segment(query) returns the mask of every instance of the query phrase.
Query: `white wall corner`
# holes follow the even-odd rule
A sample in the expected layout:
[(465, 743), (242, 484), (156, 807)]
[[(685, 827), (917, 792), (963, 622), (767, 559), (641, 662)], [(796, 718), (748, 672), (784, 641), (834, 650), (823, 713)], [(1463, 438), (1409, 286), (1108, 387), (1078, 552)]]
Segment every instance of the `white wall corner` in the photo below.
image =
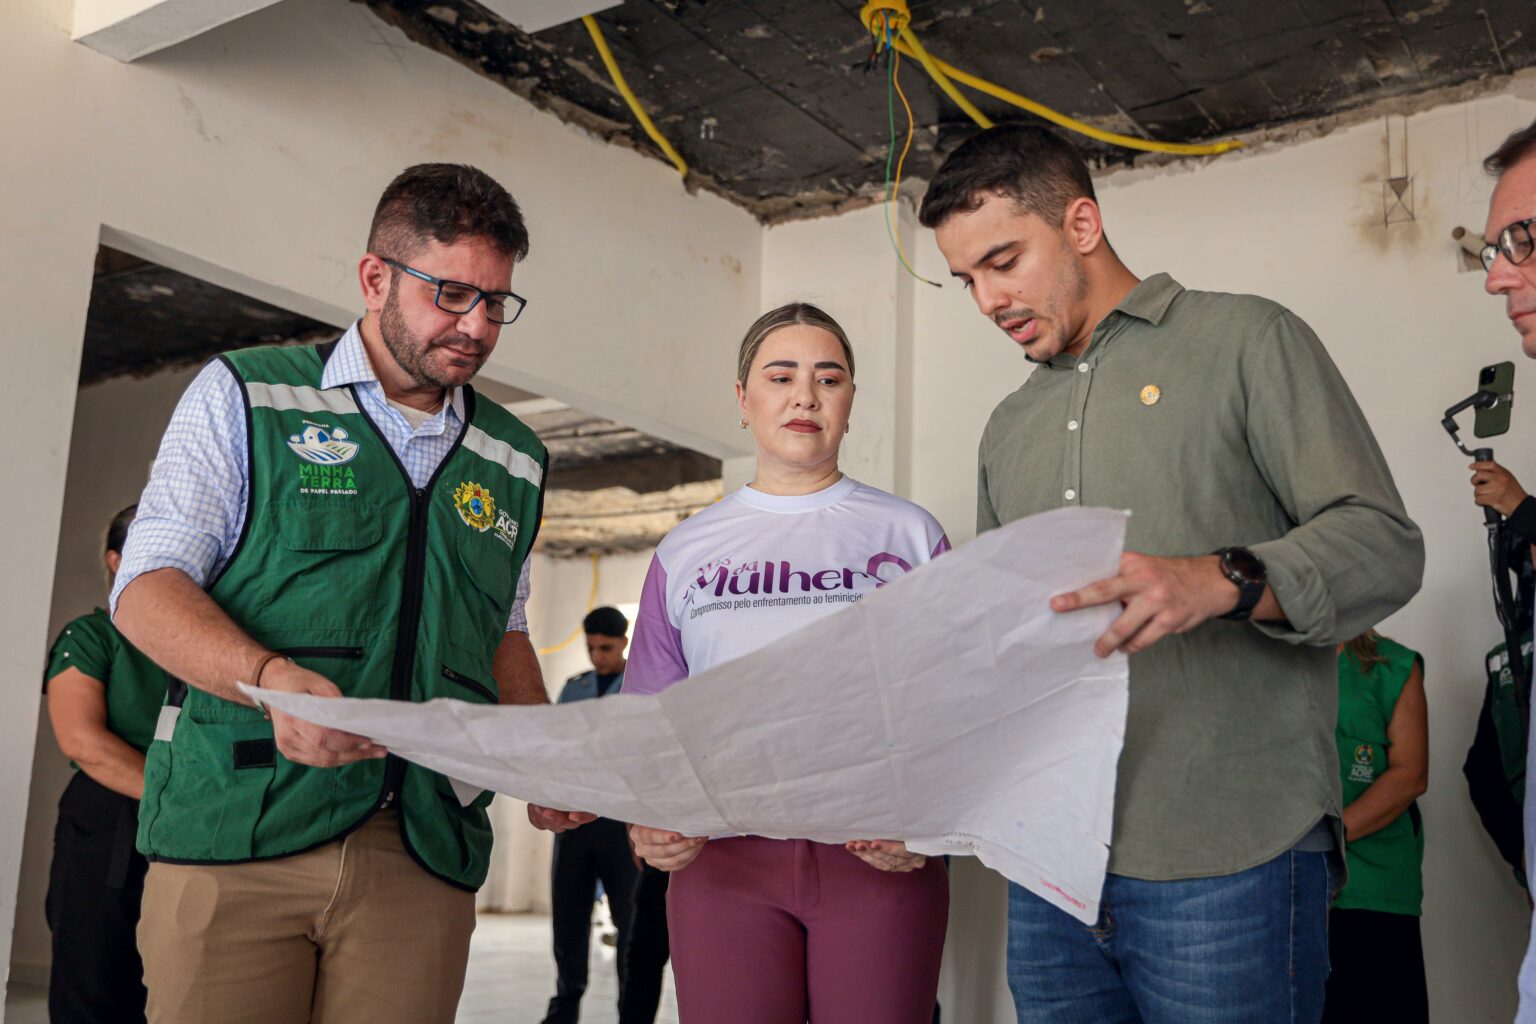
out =
[(274, 4), (279, 0), (75, 0), (72, 33), (73, 39), (121, 62), (130, 62), (186, 40)]

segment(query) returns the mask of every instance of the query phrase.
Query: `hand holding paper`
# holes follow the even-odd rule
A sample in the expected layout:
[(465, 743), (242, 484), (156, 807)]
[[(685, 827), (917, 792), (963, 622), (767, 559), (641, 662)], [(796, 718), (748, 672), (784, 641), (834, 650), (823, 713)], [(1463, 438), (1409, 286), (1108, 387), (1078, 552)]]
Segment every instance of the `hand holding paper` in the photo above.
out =
[(686, 837), (672, 831), (640, 825), (630, 825), (630, 834), (637, 855), (646, 863), (658, 870), (670, 872), (680, 870), (692, 863), (702, 849), (708, 837)]
[(1057, 614), (1050, 598), (1116, 575), (1126, 515), (1103, 509), (1062, 509), (1018, 521), (986, 534), (848, 607), (762, 650), (679, 683), (656, 697), (625, 696), (558, 706), (496, 707), (441, 700), (420, 704), (248, 691), (254, 698), (310, 721), (370, 737), (398, 755), (467, 783), (552, 807), (576, 807), (683, 836), (748, 834), (839, 843), (889, 836), (919, 855), (971, 854), (1087, 923), (1095, 919), (1107, 861), (1116, 775), (1128, 698), (1125, 655), (1097, 659), (1092, 646), (1119, 614), (1109, 606)]
[[(315, 767), (335, 767), (361, 760), (386, 757), (389, 751), (364, 737), (336, 728), (324, 728), (274, 708), (271, 712), (275, 746), (290, 761)], [(263, 690), (339, 698), (342, 692), (334, 682), (285, 658), (277, 658), (262, 671)]]

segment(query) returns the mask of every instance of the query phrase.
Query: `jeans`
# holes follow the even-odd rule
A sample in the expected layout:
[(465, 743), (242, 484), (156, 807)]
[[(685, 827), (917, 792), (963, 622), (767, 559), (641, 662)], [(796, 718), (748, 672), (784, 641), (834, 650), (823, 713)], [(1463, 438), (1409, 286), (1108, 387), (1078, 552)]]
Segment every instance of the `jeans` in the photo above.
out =
[(1326, 854), (1291, 851), (1254, 868), (1227, 876), (1177, 881), (1147, 881), (1110, 874), (1106, 879), (1099, 920), (1090, 928), (1020, 886), (1009, 884), (1008, 977), (1020, 1024), (1316, 1024), (1321, 1019), (1328, 968), (1327, 919), (1331, 891)]

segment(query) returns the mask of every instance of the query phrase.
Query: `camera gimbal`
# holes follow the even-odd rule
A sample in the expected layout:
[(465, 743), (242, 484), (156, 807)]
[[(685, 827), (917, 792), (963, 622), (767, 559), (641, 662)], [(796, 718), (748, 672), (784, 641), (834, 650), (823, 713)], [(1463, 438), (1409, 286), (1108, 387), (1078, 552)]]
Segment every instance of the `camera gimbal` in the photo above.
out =
[[(1454, 417), (1468, 409), (1485, 409), (1494, 407), (1501, 401), (1501, 397), (1485, 389), (1480, 389), (1472, 395), (1447, 409), (1441, 422), (1442, 426), (1460, 451), (1475, 461), (1493, 461), (1494, 456), (1492, 448), (1468, 449), (1459, 437), (1459, 427)], [(1502, 522), (1502, 516), (1493, 508), (1484, 506), (1485, 524), (1491, 528)]]

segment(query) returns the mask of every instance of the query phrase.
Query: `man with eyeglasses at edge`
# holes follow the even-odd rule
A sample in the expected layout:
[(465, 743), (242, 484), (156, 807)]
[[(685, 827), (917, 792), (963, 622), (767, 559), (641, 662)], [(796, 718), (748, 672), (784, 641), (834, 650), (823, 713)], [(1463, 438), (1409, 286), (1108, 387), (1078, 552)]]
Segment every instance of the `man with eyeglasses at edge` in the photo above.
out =
[[(171, 418), (127, 544), (111, 601), (115, 624), (174, 678), (148, 756), (137, 846), (150, 860), (139, 934), (151, 1021), (159, 1024), (275, 1024), (348, 1021), (452, 1022), (463, 985), (477, 889), (485, 880), (492, 839), (485, 794), (396, 758), (364, 738), (259, 710), (234, 685), (330, 696), (539, 704), (549, 701), (525, 626), (528, 562), (542, 504), (546, 450), (526, 425), (467, 386), (525, 303), (509, 290), (513, 268), (529, 250), (521, 211), (503, 186), (472, 166), (425, 163), (403, 171), (382, 193), (358, 270), (365, 313), (338, 341), (318, 347), (271, 347), (232, 352), (212, 361), (191, 384)], [(531, 823), (555, 832), (583, 824), (591, 815), (529, 807)]]
[[(1521, 337), (1522, 352), (1529, 358), (1536, 358), (1536, 263), (1532, 233), (1536, 226), (1536, 121), (1529, 126), (1513, 133), (1484, 162), (1485, 171), (1496, 179), (1483, 236), (1482, 262), (1486, 270), (1485, 291), (1505, 298), (1507, 316)], [(1536, 502), (1509, 471), (1494, 461), (1479, 461), (1471, 464), (1475, 504), (1493, 508), (1506, 517), (1512, 530), (1524, 541), (1536, 545)], [(1517, 1024), (1536, 1024), (1536, 941), (1529, 946), (1520, 973)], [(1536, 835), (1536, 804), (1528, 785), (1524, 813), (1526, 876), (1533, 877), (1531, 839)], [(1527, 779), (1532, 776), (1528, 750)]]

